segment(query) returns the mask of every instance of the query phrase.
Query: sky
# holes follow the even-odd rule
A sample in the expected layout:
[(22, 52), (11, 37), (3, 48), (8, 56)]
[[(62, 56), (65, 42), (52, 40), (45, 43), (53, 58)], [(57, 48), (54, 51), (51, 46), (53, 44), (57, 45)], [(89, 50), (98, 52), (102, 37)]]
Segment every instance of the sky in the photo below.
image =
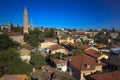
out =
[(23, 14), (24, 8), (26, 5), (28, 12), (28, 21), (30, 25), (31, 19), (34, 26), (41, 26), (57, 28), (68, 28), (83, 29), (87, 29), (91, 28), (94, 29), (107, 28), (111, 28), (115, 27), (116, 29), (120, 29), (120, 0), (0, 0), (0, 25), (9, 24), (7, 23), (11, 22), (15, 25), (19, 24), (20, 25), (22, 26), (23, 24)]

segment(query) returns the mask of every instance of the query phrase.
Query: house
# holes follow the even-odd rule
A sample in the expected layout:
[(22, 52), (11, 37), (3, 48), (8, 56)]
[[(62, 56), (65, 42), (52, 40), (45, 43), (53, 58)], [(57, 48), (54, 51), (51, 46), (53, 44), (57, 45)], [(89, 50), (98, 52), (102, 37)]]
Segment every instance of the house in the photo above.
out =
[(86, 49), (86, 51), (89, 50), (99, 51), (96, 47), (92, 46), (91, 46), (90, 47)]
[(105, 45), (101, 43), (102, 44), (96, 44), (95, 47), (99, 49), (101, 48), (105, 48), (107, 46)]
[(112, 44), (108, 44), (107, 47), (110, 51), (111, 50), (118, 48), (118, 46)]
[(106, 67), (108, 70), (120, 70), (120, 54), (119, 56), (117, 55), (110, 55), (108, 59), (103, 59), (103, 62), (107, 64)]
[(94, 31), (88, 31), (90, 32), (86, 32), (88, 36), (93, 37), (100, 32), (97, 31), (96, 32)]
[(107, 53), (111, 52), (110, 51), (107, 47), (107, 45), (101, 44), (96, 44), (95, 46), (98, 50), (99, 48), (99, 51)]
[(102, 73), (98, 74), (90, 75), (91, 76), (87, 79), (89, 80), (120, 80), (120, 71), (113, 71), (111, 72)]
[(93, 50), (94, 49), (90, 49), (86, 51), (86, 55), (90, 55), (89, 56), (98, 60), (104, 59), (102, 58), (108, 59), (108, 56), (99, 51)]
[(53, 45), (49, 47), (49, 48), (51, 54), (60, 53), (58, 52), (63, 53), (66, 55), (68, 54), (68, 50), (64, 47), (60, 45), (56, 44), (58, 45)]
[(103, 53), (96, 48), (95, 47), (84, 44), (80, 45), (80, 48), (78, 49), (82, 49), (80, 50), (85, 49), (85, 54), (90, 56), (96, 59), (100, 59), (101, 60), (103, 58), (108, 59), (108, 56)]
[(21, 44), (22, 45), (26, 44), (24, 41), (24, 36), (19, 32), (8, 32), (7, 34), (11, 40), (12, 39), (14, 41), (15, 41)]
[(120, 35), (117, 33), (111, 33), (110, 36), (111, 34), (111, 38), (115, 39), (116, 38)]
[(103, 58), (108, 59), (108, 56), (102, 53), (97, 49), (93, 47), (91, 47), (87, 45), (81, 45), (82, 47), (86, 49), (84, 54), (76, 55), (77, 56), (72, 56), (68, 58), (65, 58), (70, 62), (68, 63), (69, 65), (70, 74), (71, 72), (72, 74), (76, 79), (77, 80), (85, 80), (84, 76), (85, 76), (98, 72), (102, 72), (103, 70), (103, 66), (106, 64), (101, 61)]
[(28, 80), (28, 77), (26, 75), (20, 74), (6, 74), (0, 78), (0, 80)]
[(54, 68), (55, 67), (64, 72), (68, 71), (67, 70), (67, 61), (66, 61), (62, 59), (58, 59), (56, 58), (52, 60), (54, 64)]
[(27, 63), (29, 63), (31, 57), (30, 52), (30, 50), (23, 48), (19, 50), (20, 53), (20, 57), (22, 60), (26, 60)]
[(83, 31), (74, 31), (70, 33), (72, 34), (71, 35), (74, 37), (78, 37), (82, 39), (88, 38), (87, 37), (87, 36), (85, 32)]
[(1, 25), (1, 30), (8, 29), (8, 25)]
[(60, 44), (65, 43), (70, 43), (74, 44), (75, 40), (71, 37), (69, 37), (64, 35), (59, 38), (59, 42)]
[(85, 44), (81, 44), (80, 47), (80, 49), (85, 49), (86, 50), (90, 48), (91, 46)]
[(83, 42), (90, 44), (94, 44), (94, 39), (90, 38), (83, 38), (83, 40), (82, 38)]
[(89, 50), (90, 49), (97, 51), (99, 51), (96, 47), (85, 44), (81, 44), (79, 47), (81, 47), (78, 49), (85, 49), (85, 51)]
[(57, 44), (57, 40), (52, 38), (46, 38), (45, 41), (39, 44), (39, 48), (46, 49), (44, 48), (49, 48), (50, 46), (55, 45)]
[(77, 80), (85, 80), (85, 79), (84, 75), (85, 76), (92, 74), (96, 72), (102, 72), (102, 68), (105, 64), (104, 63), (100, 61), (85, 54), (79, 54), (81, 55), (72, 56), (72, 57), (69, 62), (69, 69), (71, 74), (72, 72), (72, 74), (76, 79)]

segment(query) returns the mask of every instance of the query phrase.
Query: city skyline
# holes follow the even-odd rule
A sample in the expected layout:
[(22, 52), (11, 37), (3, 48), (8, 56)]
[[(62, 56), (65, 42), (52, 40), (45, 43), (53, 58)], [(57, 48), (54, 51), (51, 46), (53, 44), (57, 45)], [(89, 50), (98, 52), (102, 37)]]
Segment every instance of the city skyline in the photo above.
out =
[(86, 29), (93, 28), (91, 29), (107, 28), (109, 29), (114, 27), (118, 29), (120, 29), (120, 1), (118, 0), (25, 0), (0, 0), (0, 11), (1, 9), (0, 18), (0, 25), (9, 24), (7, 23), (11, 22), (15, 25), (18, 24), (22, 26), (23, 26), (23, 14), (24, 8), (26, 5), (28, 12), (28, 22), (30, 25), (31, 18), (34, 26), (41, 26), (57, 28), (71, 28)]

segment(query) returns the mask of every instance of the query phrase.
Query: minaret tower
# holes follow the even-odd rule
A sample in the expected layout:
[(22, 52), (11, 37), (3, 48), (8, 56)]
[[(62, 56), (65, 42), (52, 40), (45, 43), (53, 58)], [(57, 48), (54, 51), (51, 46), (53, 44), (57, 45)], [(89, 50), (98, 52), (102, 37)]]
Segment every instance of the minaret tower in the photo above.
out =
[(24, 22), (23, 33), (28, 33), (26, 34), (30, 33), (28, 31), (28, 13), (26, 7), (24, 9)]
[(31, 18), (30, 26), (30, 30), (33, 30), (33, 25), (32, 20)]
[(11, 32), (11, 22), (9, 22), (8, 27), (8, 32)]

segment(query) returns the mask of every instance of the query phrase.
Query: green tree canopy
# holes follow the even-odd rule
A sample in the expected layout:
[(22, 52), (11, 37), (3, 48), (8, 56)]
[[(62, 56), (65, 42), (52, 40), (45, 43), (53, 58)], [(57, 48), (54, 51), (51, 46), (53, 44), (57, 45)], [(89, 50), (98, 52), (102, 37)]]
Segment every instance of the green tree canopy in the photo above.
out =
[(20, 59), (20, 55), (18, 54), (17, 50), (10, 48), (5, 50), (0, 51), (0, 76), (4, 75), (5, 74), (25, 74), (29, 75), (32, 71), (32, 67), (28, 64), (24, 62)]
[(10, 47), (12, 48), (16, 48), (20, 47), (20, 44), (14, 41), (13, 41), (10, 39), (9, 38), (7, 35), (3, 34), (1, 34), (0, 37), (0, 50), (6, 49)]
[(29, 33), (30, 34), (26, 34), (24, 35), (24, 39), (27, 43), (31, 44), (31, 45), (36, 47), (38, 44), (38, 42), (43, 42), (45, 38), (57, 38), (57, 36), (54, 30), (55, 29), (51, 29), (44, 32), (40, 31), (39, 28), (35, 28), (34, 31), (30, 30)]
[(98, 44), (99, 43), (108, 44), (108, 40), (110, 37), (109, 38), (110, 34), (107, 32), (105, 35), (104, 32), (99, 32), (98, 34), (94, 36), (94, 38)]
[(30, 62), (33, 66), (34, 68), (39, 69), (44, 65), (46, 64), (46, 63), (45, 59), (46, 61), (45, 57), (44, 57), (37, 53), (31, 53), (31, 57)]
[(17, 46), (18, 48), (19, 46), (19, 44), (18, 43), (13, 41), (10, 39), (9, 38), (7, 35), (2, 34), (1, 36), (0, 34), (0, 76), (4, 75), (5, 74), (28, 74), (29, 75), (32, 71), (32, 66), (22, 61), (18, 52)]
[(76, 55), (85, 53), (85, 49), (81, 46), (82, 43), (78, 41), (79, 42), (76, 42), (74, 47), (76, 48), (72, 49), (71, 54), (72, 55)]

